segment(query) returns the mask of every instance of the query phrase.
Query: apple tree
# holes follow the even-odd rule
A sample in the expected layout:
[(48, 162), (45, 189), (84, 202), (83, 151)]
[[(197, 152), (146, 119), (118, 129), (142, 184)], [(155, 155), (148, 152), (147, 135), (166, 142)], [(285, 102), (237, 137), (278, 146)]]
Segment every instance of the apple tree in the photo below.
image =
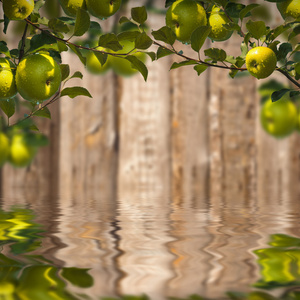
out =
[[(277, 137), (284, 137), (299, 127), (299, 115), (295, 103), (300, 94), (300, 46), (299, 42), (300, 24), (300, 0), (263, 0), (248, 4), (235, 0), (165, 0), (165, 10), (158, 12), (165, 15), (165, 26), (155, 30), (147, 26), (148, 12), (154, 10), (149, 0), (146, 5), (132, 8), (128, 15), (120, 16), (111, 32), (103, 34), (101, 27), (103, 20), (111, 17), (124, 8), (129, 0), (62, 0), (58, 1), (36, 0), (2, 0), (0, 8), (3, 12), (1, 22), (0, 55), (0, 167), (7, 161), (20, 168), (29, 164), (39, 147), (47, 144), (47, 138), (39, 132), (33, 117), (52, 118), (48, 106), (64, 97), (74, 98), (80, 96), (93, 97), (84, 86), (65, 87), (66, 83), (74, 78), (83, 78), (80, 70), (70, 75), (70, 66), (62, 61), (62, 52), (73, 52), (91, 73), (104, 73), (111, 68), (120, 76), (129, 76), (138, 71), (147, 81), (148, 71), (145, 61), (147, 56), (153, 61), (172, 54), (181, 60), (172, 64), (170, 70), (186, 66), (194, 69), (197, 75), (201, 76), (209, 68), (219, 68), (224, 70), (224, 76), (229, 75), (233, 79), (241, 73), (246, 73), (259, 79), (267, 78), (276, 71), (289, 80), (290, 86), (278, 84), (263, 84), (260, 90), (267, 106), (262, 111), (261, 118), (264, 129)], [(237, 57), (226, 52), (218, 42), (217, 47), (204, 49), (206, 39), (221, 42), (229, 40), (234, 32), (240, 37), (240, 53)], [(281, 22), (273, 27), (256, 13), (267, 2), (277, 7), (282, 17)], [(18, 42), (16, 47), (11, 47), (8, 42), (8, 29), (16, 24), (22, 30), (14, 37)], [(45, 5), (61, 7), (62, 17), (59, 13), (45, 14)], [(22, 118), (16, 120), (16, 108), (20, 103), (27, 111)], [(194, 55), (187, 55), (181, 48), (182, 43), (194, 50)], [(277, 126), (277, 122), (281, 122), (289, 123), (288, 129)], [(277, 100), (280, 105), (275, 106)]]

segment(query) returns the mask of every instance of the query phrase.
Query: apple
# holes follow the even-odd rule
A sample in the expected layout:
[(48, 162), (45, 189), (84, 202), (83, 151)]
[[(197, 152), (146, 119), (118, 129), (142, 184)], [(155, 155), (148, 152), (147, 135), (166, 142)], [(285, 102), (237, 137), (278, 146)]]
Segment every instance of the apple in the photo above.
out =
[(288, 1), (279, 2), (277, 3), (277, 7), (283, 18), (291, 17), (296, 19), (300, 17), (300, 0), (286, 0)]
[(207, 24), (206, 12), (202, 6), (198, 3), (193, 0), (178, 0), (172, 4), (169, 8), (166, 13), (166, 25), (172, 29), (176, 36), (178, 40), (184, 43), (189, 43), (192, 32), (198, 27)]
[(117, 12), (121, 6), (122, 0), (86, 0), (86, 2), (87, 8), (90, 14), (96, 17), (101, 19), (105, 19), (111, 16)]
[(33, 102), (39, 103), (52, 97), (58, 90), (60, 86), (61, 82), (61, 71), (59, 66), (54, 59), (50, 56), (46, 54), (33, 54), (26, 56), (22, 59), (17, 67), (16, 76), (16, 83), (19, 94), (26, 100)]
[(271, 97), (266, 101), (262, 107), (260, 114), (260, 118), (262, 126), (266, 132), (275, 137), (280, 138), (285, 137), (292, 133), (296, 129), (297, 121), (297, 109), (295, 104), (287, 97), (284, 97), (276, 102), (272, 102)]
[[(104, 65), (101, 65), (101, 64), (93, 51), (89, 51), (86, 57), (87, 58), (86, 63), (87, 70), (91, 73), (96, 74), (102, 74), (106, 73), (109, 69), (111, 64), (110, 61), (110, 57), (109, 55)], [(95, 49), (103, 51), (108, 51), (104, 48), (102, 47), (98, 47)]]
[(228, 30), (222, 25), (224, 25), (230, 23), (230, 19), (227, 17), (225, 13), (221, 11), (219, 7), (215, 6), (211, 9), (211, 13), (208, 19), (208, 23), (211, 27), (211, 31), (208, 37), (213, 40), (218, 41), (224, 41), (230, 38), (233, 32), (234, 31)]
[(3, 10), (5, 15), (11, 20), (22, 20), (28, 17), (32, 12), (34, 8), (34, 0), (3, 0)]
[(267, 47), (263, 47), (259, 46), (261, 47), (256, 47), (252, 49), (247, 53), (246, 58), (246, 67), (250, 74), (255, 77), (259, 79), (262, 79), (267, 77), (271, 75), (275, 69), (276, 68), (277, 60), (276, 56), (274, 52), (274, 51)]
[(5, 100), (9, 99), (13, 97), (17, 94), (17, 91), (15, 79), (15, 71), (16, 67), (9, 59), (5, 58), (1, 57), (3, 58), (0, 58), (0, 100)]
[[(137, 73), (138, 71), (132, 67), (131, 63), (127, 60), (126, 59), (114, 56), (110, 56), (110, 63), (112, 67), (116, 74), (127, 77), (131, 76)], [(112, 51), (112, 53), (127, 53), (131, 51), (135, 47), (135, 43), (131, 41), (126, 40), (118, 42), (123, 46), (123, 49), (116, 52)], [(146, 53), (140, 52), (136, 52), (138, 53), (132, 54), (135, 56), (143, 62), (145, 62), (147, 57)]]
[(9, 155), (10, 149), (10, 142), (8, 137), (2, 132), (0, 132), (0, 168), (5, 163)]
[(82, 9), (86, 9), (86, 5), (85, 0), (59, 0), (60, 3), (62, 8), (66, 15), (73, 16), (71, 17), (76, 17), (77, 11), (77, 10), (81, 8)]
[(37, 151), (37, 147), (30, 145), (26, 139), (26, 134), (17, 133), (12, 136), (9, 152), (8, 160), (13, 166), (18, 167), (24, 167), (30, 164), (30, 163), (34, 157)]

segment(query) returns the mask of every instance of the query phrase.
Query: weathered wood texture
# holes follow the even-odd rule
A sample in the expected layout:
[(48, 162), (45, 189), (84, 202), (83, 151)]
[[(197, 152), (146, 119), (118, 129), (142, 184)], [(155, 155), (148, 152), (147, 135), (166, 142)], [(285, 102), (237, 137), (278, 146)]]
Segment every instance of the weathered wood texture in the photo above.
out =
[[(118, 194), (134, 203), (140, 196), (140, 202), (146, 196), (151, 196), (159, 201), (170, 201), (170, 195), (174, 204), (203, 207), (209, 204), (205, 199), (211, 199), (213, 205), (217, 205), (222, 194), (224, 203), (235, 201), (247, 203), (251, 199), (261, 199), (257, 201), (267, 201), (275, 196), (290, 197), (299, 191), (300, 160), (299, 155), (300, 136), (296, 133), (285, 139), (277, 140), (267, 135), (261, 128), (259, 120), (260, 103), (256, 90), (261, 82), (249, 77), (242, 77), (232, 80), (224, 70), (212, 68), (198, 77), (191, 66), (169, 71), (169, 67), (176, 58), (167, 57), (152, 63), (148, 60), (149, 76), (146, 84), (139, 74), (129, 78), (120, 78), (110, 72), (103, 76), (95, 76), (86, 72), (75, 55), (69, 54), (63, 56), (64, 63), (70, 63), (73, 70), (81, 70), (84, 74), (84, 81), (73, 80), (72, 84), (81, 84), (91, 91), (94, 99), (80, 98), (72, 99), (64, 98), (51, 107), (53, 120), (42, 120), (40, 128), (50, 139), (50, 145), (40, 150), (32, 165), (24, 169), (15, 169), (7, 164), (2, 170), (1, 197), (17, 197), (18, 193), (31, 199), (52, 195), (65, 195), (65, 199), (77, 199), (87, 197), (98, 199), (109, 198), (115, 204)], [(235, 36), (220, 46), (230, 54), (238, 55), (240, 50), (240, 37)], [(151, 27), (157, 29), (165, 23), (162, 16), (154, 15), (150, 17)], [(184, 45), (178, 44), (189, 55), (194, 55), (193, 51), (185, 49)], [(139, 6), (141, 1), (130, 1), (130, 6)], [(157, 5), (163, 8), (163, 1), (157, 1)], [(285, 80), (279, 75), (278, 80)]]

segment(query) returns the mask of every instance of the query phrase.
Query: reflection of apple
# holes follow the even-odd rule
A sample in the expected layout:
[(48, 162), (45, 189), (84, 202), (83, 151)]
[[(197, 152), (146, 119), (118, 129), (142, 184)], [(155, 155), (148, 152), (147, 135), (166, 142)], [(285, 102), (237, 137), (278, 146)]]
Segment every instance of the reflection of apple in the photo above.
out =
[(61, 81), (61, 71), (59, 66), (54, 59), (50, 56), (46, 54), (33, 54), (24, 57), (20, 62), (17, 67), (16, 78), (16, 83), (19, 94), (26, 100), (34, 102), (41, 102), (50, 98), (56, 93), (59, 88)]
[(185, 43), (189, 42), (192, 32), (198, 27), (202, 25), (207, 25), (207, 20), (206, 13), (204, 9), (200, 4), (193, 0), (178, 0), (171, 5), (167, 11), (166, 16), (166, 25), (172, 29), (176, 36), (178, 40)]
[(32, 160), (37, 152), (37, 148), (33, 146), (30, 145), (26, 140), (26, 135), (22, 134), (14, 134), (12, 138), (10, 148), (8, 159), (8, 160), (13, 166), (18, 167), (23, 167), (29, 165)]
[(269, 99), (265, 102), (261, 110), (260, 117), (261, 122), (262, 126), (266, 132), (275, 137), (280, 138), (287, 136), (295, 130), (297, 121), (297, 109), (294, 103), (287, 98), (283, 98), (273, 103), (271, 99)]
[(8, 157), (10, 149), (10, 143), (8, 137), (2, 132), (0, 132), (0, 167), (5, 163)]
[(111, 16), (117, 12), (121, 5), (122, 1), (123, 0), (86, 0), (86, 2), (87, 8), (91, 15), (92, 15), (98, 18), (107, 18)]
[(77, 10), (81, 8), (83, 9), (87, 9), (86, 8), (85, 0), (59, 0), (60, 3), (65, 13), (66, 14), (73, 17), (76, 17)]
[[(118, 75), (125, 76), (131, 76), (137, 73), (138, 71), (131, 66), (131, 62), (123, 58), (118, 57), (114, 56), (110, 56), (110, 62), (113, 69)], [(120, 41), (120, 43), (123, 47), (123, 49), (116, 52), (114, 53), (125, 53), (123, 54), (130, 52), (135, 47), (135, 43), (133, 42), (128, 41), (124, 40), (125, 41)], [(141, 52), (138, 52), (133, 55), (135, 56), (139, 59), (144, 62), (146, 61), (146, 54)]]
[(226, 16), (225, 12), (222, 12), (219, 7), (215, 6), (214, 6), (211, 11), (210, 18), (209, 16), (208, 22), (211, 27), (211, 33), (209, 34), (209, 38), (216, 41), (224, 41), (230, 38), (233, 32), (234, 31), (227, 30), (223, 25), (230, 23), (230, 19)]
[(13, 97), (17, 94), (17, 90), (15, 80), (14, 69), (16, 68), (14, 64), (8, 59), (2, 57), (1, 59), (0, 57), (0, 100), (5, 100), (9, 99)]
[(267, 47), (255, 47), (248, 52), (246, 56), (246, 65), (247, 69), (251, 75), (259, 79), (265, 78), (271, 75), (275, 69), (276, 68), (277, 60), (276, 56), (274, 52), (274, 51)]
[(22, 20), (26, 18), (30, 15), (34, 8), (34, 0), (3, 0), (3, 10), (5, 15), (11, 20)]
[(294, 18), (296, 19), (300, 17), (300, 0), (289, 0), (285, 1), (277, 3), (277, 7), (283, 18), (290, 17)]

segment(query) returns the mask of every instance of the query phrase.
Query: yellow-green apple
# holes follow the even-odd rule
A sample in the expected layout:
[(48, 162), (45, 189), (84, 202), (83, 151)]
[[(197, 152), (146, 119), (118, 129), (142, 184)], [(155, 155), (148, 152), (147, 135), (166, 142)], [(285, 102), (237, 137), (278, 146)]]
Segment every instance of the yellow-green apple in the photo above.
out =
[(193, 0), (178, 0), (171, 5), (167, 11), (166, 16), (166, 25), (172, 29), (176, 36), (178, 40), (184, 43), (188, 43), (190, 40), (192, 32), (198, 27), (203, 25), (207, 25), (207, 21), (206, 12), (200, 4)]
[(1, 132), (0, 133), (0, 168), (5, 163), (8, 157), (10, 149), (10, 143), (9, 139), (5, 133)]
[(22, 20), (28, 17), (32, 12), (34, 8), (34, 0), (2, 0), (3, 4), (3, 10), (5, 15), (11, 20)]
[(0, 100), (5, 100), (9, 99), (13, 97), (17, 94), (17, 90), (15, 80), (15, 71), (16, 67), (9, 59), (5, 58), (0, 58)]
[(76, 16), (78, 9), (86, 9), (86, 5), (85, 0), (59, 0), (60, 3), (62, 8), (66, 15), (73, 16), (71, 17), (76, 17)]
[(283, 18), (291, 17), (296, 19), (300, 17), (300, 0), (286, 0), (288, 1), (279, 2), (277, 3), (277, 7)]
[(284, 97), (276, 102), (272, 102), (271, 98), (266, 101), (263, 105), (261, 109), (260, 116), (261, 124), (265, 131), (276, 138), (280, 138), (285, 137), (292, 133), (296, 129), (297, 119), (297, 109), (294, 103), (287, 97)]
[(60, 86), (61, 82), (61, 71), (59, 66), (57, 62), (50, 56), (46, 54), (33, 54), (24, 57), (20, 62), (17, 67), (16, 76), (16, 81), (17, 89), (20, 95), (26, 100), (33, 102), (39, 103), (52, 97), (58, 90)]
[(276, 56), (273, 50), (267, 47), (260, 47), (262, 46), (253, 48), (247, 53), (246, 58), (246, 67), (250, 74), (255, 77), (259, 79), (262, 79), (267, 77), (271, 75), (275, 69), (276, 68), (277, 60)]
[(87, 8), (91, 15), (101, 19), (104, 19), (109, 17), (116, 13), (120, 7), (122, 2), (122, 0), (86, 0), (86, 2)]

